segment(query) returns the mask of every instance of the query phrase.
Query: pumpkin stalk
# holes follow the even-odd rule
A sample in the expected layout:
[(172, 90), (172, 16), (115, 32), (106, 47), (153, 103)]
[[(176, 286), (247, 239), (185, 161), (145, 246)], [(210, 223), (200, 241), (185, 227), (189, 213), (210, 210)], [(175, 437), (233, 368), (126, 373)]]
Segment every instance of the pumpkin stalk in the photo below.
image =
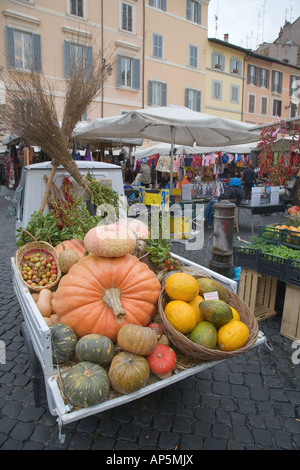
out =
[(117, 288), (111, 288), (105, 290), (102, 300), (105, 304), (107, 306), (112, 310), (114, 314), (117, 319), (121, 319), (125, 316), (125, 312), (121, 303), (121, 293), (119, 289)]

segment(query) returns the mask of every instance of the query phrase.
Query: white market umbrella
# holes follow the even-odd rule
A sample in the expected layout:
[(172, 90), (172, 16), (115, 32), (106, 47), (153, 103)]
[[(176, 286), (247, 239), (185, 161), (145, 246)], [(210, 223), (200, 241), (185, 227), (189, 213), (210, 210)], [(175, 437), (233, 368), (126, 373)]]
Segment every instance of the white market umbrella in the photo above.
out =
[[(125, 137), (149, 139), (160, 142), (167, 142), (171, 143), (171, 155), (176, 144), (181, 145), (217, 146), (218, 147), (253, 142), (259, 140), (260, 132), (250, 132), (254, 126), (249, 124), (218, 117), (190, 110), (189, 108), (175, 105), (144, 109), (131, 111), (124, 115), (105, 118), (100, 118), (88, 124), (81, 129), (75, 129), (73, 137), (79, 137), (88, 143), (90, 140), (109, 135), (111, 137)], [(170, 188), (172, 192), (172, 173), (171, 171)]]

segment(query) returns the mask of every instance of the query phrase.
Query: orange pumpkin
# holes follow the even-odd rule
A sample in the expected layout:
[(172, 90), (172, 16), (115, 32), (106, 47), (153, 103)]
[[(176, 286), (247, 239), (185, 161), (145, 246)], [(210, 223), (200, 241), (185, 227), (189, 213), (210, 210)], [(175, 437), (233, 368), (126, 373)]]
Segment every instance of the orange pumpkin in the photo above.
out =
[(75, 251), (80, 257), (84, 256), (86, 249), (82, 241), (74, 238), (70, 240), (66, 240), (57, 245), (55, 248), (59, 255), (60, 254), (61, 254), (63, 250), (65, 250), (70, 249)]
[(161, 286), (155, 275), (146, 264), (139, 261), (135, 256), (129, 254), (122, 257), (108, 258), (89, 255), (80, 259), (61, 280), (55, 295), (55, 309), (61, 321), (71, 327), (76, 333), (79, 338), (87, 334), (95, 333), (106, 336), (115, 342), (120, 328), (127, 323), (147, 326), (157, 311), (157, 302)]

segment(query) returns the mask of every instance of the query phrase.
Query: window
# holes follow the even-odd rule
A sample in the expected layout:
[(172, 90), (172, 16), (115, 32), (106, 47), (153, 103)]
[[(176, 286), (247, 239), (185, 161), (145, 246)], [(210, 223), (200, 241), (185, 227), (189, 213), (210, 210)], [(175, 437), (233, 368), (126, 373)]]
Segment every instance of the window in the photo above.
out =
[(84, 17), (83, 4), (83, 0), (69, 0), (70, 2), (70, 14), (72, 14), (80, 17)]
[(295, 75), (291, 75), (290, 78), (290, 96), (293, 97), (293, 94), (296, 98), (297, 93), (296, 93), (300, 85), (299, 77)]
[(278, 93), (282, 93), (282, 72), (277, 71), (273, 71), (272, 74), (272, 92)]
[(240, 59), (237, 59), (233, 57), (230, 60), (230, 71), (231, 73), (235, 73), (239, 75), (242, 75), (242, 63)]
[(166, 106), (167, 86), (167, 84), (162, 82), (151, 80), (149, 80), (148, 85), (148, 103), (149, 105), (158, 106)]
[(233, 103), (239, 103), (240, 87), (237, 85), (231, 85), (230, 88), (230, 101)]
[(222, 70), (224, 70), (225, 66), (225, 56), (221, 53), (217, 52), (213, 52), (212, 55), (212, 68), (216, 68)]
[(185, 105), (186, 107), (195, 111), (200, 112), (201, 110), (201, 93), (199, 90), (188, 88), (186, 88), (185, 97)]
[(255, 100), (256, 96), (252, 94), (249, 94), (248, 101), (248, 112), (252, 114), (255, 113)]
[(250, 86), (251, 85), (257, 86), (258, 82), (258, 69), (256, 66), (248, 64), (248, 71), (247, 82)]
[(222, 83), (221, 81), (213, 80), (212, 83), (212, 98), (215, 99), (222, 99)]
[(149, 5), (163, 10), (166, 11), (167, 7), (166, 6), (166, 0), (149, 0)]
[(197, 46), (189, 45), (189, 66), (192, 67), (197, 68), (198, 66), (198, 48)]
[(299, 115), (298, 106), (297, 104), (293, 103), (291, 103), (291, 112), (290, 117), (292, 117), (290, 118), (295, 117)]
[(163, 36), (159, 34), (153, 33), (152, 36), (152, 55), (153, 57), (162, 59), (163, 57)]
[(117, 57), (117, 85), (120, 87), (128, 87), (134, 89), (140, 89), (140, 60), (138, 59), (128, 57), (119, 55)]
[(266, 97), (262, 97), (261, 100), (261, 114), (263, 115), (267, 115), (268, 113), (268, 98)]
[(273, 116), (281, 116), (281, 112), (282, 102), (279, 100), (274, 99), (273, 102)]
[(199, 24), (201, 24), (201, 3), (200, 3), (197, 1), (191, 0), (187, 0), (187, 19)]
[(76, 44), (66, 41), (64, 41), (64, 69), (65, 77), (68, 78), (72, 75), (72, 69), (76, 66), (81, 66), (86, 68), (91, 71), (93, 62), (93, 50), (91, 46), (88, 46)]
[(15, 29), (10, 27), (6, 27), (6, 36), (7, 58), (7, 63), (9, 68), (38, 72), (41, 72), (41, 39), (40, 35)]
[(126, 3), (122, 3), (122, 11), (121, 24), (121, 28), (128, 31), (133, 31), (133, 7), (130, 5)]
[(259, 71), (259, 86), (265, 88), (269, 89), (269, 70), (264, 68), (260, 68)]

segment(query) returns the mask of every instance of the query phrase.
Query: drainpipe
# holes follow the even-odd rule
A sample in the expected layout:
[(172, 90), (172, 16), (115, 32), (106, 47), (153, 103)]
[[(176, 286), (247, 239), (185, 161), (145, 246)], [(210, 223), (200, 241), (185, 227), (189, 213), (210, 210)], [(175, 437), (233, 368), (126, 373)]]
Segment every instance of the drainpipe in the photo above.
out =
[[(103, 42), (104, 38), (103, 25), (104, 25), (103, 12), (104, 8), (103, 7), (103, 0), (101, 0), (101, 59), (103, 62), (104, 56), (103, 58), (104, 48)], [(104, 115), (104, 87), (103, 78), (102, 76), (101, 93), (101, 116), (103, 119)]]
[(142, 86), (142, 109), (144, 109), (145, 104), (144, 100), (145, 102), (145, 14), (146, 16), (145, 9), (145, 0), (143, 2), (143, 44), (142, 51), (143, 55), (142, 60), (142, 82), (141, 80)]

